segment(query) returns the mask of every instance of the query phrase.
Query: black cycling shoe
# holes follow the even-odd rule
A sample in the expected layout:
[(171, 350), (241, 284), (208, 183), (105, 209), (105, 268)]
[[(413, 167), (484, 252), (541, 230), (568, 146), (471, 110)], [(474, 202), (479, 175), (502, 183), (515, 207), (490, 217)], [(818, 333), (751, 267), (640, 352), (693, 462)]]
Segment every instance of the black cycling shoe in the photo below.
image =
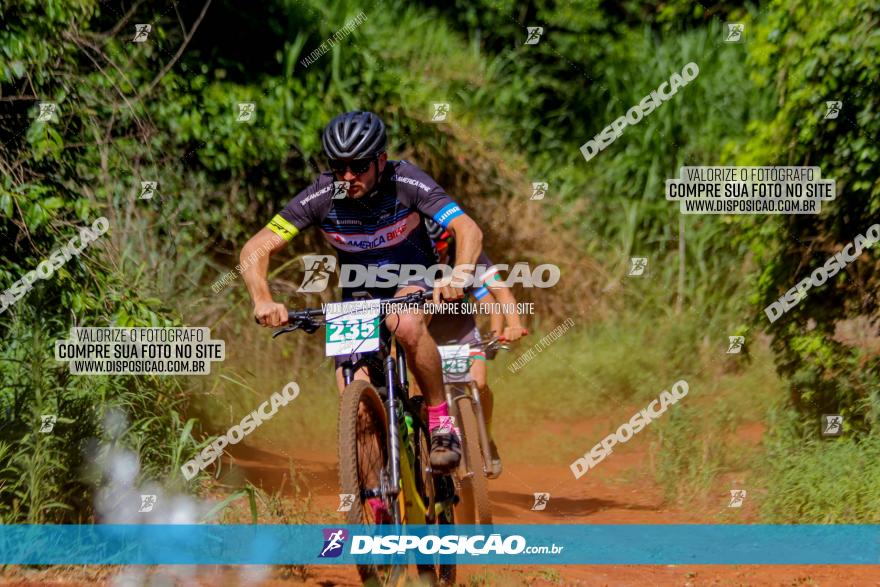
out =
[(501, 460), (497, 448), (493, 439), (490, 439), (489, 444), (491, 459), (489, 463), (487, 475), (488, 478), (493, 479), (499, 477), (503, 469)]
[(435, 473), (447, 473), (454, 469), (459, 465), (461, 458), (461, 444), (457, 435), (452, 431), (447, 428), (437, 428), (431, 432), (430, 464)]

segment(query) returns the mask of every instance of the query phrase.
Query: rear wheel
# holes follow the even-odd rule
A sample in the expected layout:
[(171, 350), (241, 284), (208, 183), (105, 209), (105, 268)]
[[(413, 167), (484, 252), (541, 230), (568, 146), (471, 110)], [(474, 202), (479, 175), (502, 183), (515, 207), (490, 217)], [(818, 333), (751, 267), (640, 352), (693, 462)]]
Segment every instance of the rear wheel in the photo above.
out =
[(488, 491), (488, 481), (486, 476), (482, 452), (480, 446), (480, 437), (471, 399), (467, 396), (460, 396), (455, 401), (457, 418), (460, 428), (463, 456), (458, 472), (461, 499), (456, 509), (456, 521), (460, 524), (492, 524), (491, 506)]
[[(377, 521), (371, 508), (363, 492), (372, 490), (380, 493), (383, 504), (390, 517), (385, 523), (400, 524), (400, 511), (393, 499), (385, 493), (391, 489), (388, 474), (388, 436), (387, 416), (382, 400), (369, 382), (356, 380), (346, 387), (341, 397), (339, 418), (338, 441), (340, 484), (342, 492), (354, 495), (353, 505), (347, 514), (346, 522), (350, 524), (376, 525)], [(406, 576), (406, 566), (396, 565), (357, 565), (358, 572), (366, 585), (398, 586), (404, 583)]]

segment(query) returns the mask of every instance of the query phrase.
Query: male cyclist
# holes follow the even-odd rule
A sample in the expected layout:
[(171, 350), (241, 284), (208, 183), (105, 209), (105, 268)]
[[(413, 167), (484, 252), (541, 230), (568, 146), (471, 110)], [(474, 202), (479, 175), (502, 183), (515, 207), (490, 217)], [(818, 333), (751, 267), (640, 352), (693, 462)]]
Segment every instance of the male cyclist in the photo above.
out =
[[(478, 265), (488, 269), (477, 273), (473, 287), (467, 291), (477, 302), (490, 304), (496, 301), (500, 304), (502, 313), (491, 312), (491, 329), (504, 341), (515, 341), (528, 332), (521, 324), (516, 307), (516, 300), (509, 288), (502, 284), (496, 268), (482, 250), (478, 257)], [(434, 314), (429, 324), (429, 332), (438, 344), (464, 344), (475, 345), (480, 342), (480, 334), (473, 314)], [(492, 478), (498, 477), (502, 470), (501, 460), (492, 435), (491, 426), (494, 402), (492, 393), (487, 381), (486, 355), (480, 351), (472, 352), (470, 373), (479, 392), (487, 428), (490, 438), (490, 450), (492, 458), (489, 467)], [(439, 263), (444, 264), (456, 255), (455, 239), (453, 233), (426, 217), (425, 224), (436, 250)]]
[[(388, 160), (385, 152), (387, 141), (385, 126), (378, 116), (369, 112), (354, 111), (336, 116), (323, 130), (322, 143), (331, 171), (322, 173), (315, 182), (293, 197), (270, 222), (246, 243), (239, 256), (244, 260), (260, 249), (275, 253), (301, 231), (315, 225), (337, 251), (340, 265), (382, 266), (390, 264), (415, 264), (427, 267), (434, 263), (433, 248), (421, 218), (429, 217), (454, 234), (460, 244), (455, 260), (455, 265), (471, 265), (462, 269), (471, 274), (482, 245), (482, 231), (430, 176), (409, 162)], [(426, 400), (431, 438), (430, 463), (435, 472), (448, 472), (460, 462), (460, 439), (446, 426), (448, 411), (443, 388), (440, 359), (436, 344), (428, 334), (424, 315), (419, 312), (388, 313), (386, 323), (406, 352), (409, 366)], [(258, 259), (243, 271), (243, 277), (254, 303), (254, 315), (262, 326), (275, 327), (288, 323), (288, 311), (284, 304), (273, 302), (267, 282), (268, 255), (257, 255)], [(395, 297), (430, 289), (424, 281), (416, 279), (393, 288), (365, 288), (375, 298)], [(434, 290), (434, 301), (461, 299), (462, 289), (448, 285)], [(358, 355), (336, 357), (336, 374), (340, 392), (343, 387), (341, 364), (348, 360), (355, 362)], [(334, 181), (349, 182), (344, 198), (336, 199)], [(369, 380), (369, 373), (364, 367), (356, 372), (355, 378)], [(352, 299), (355, 290), (343, 288), (343, 300)]]

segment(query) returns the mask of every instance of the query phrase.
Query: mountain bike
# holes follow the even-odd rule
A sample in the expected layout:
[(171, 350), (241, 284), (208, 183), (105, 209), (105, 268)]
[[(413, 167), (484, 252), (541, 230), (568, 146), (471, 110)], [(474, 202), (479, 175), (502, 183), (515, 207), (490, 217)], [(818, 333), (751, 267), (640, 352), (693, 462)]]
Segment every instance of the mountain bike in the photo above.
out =
[(491, 460), (489, 438), (478, 389), (470, 374), (474, 350), (483, 349), (485, 353), (490, 355), (500, 349), (509, 350), (496, 335), (488, 340), (474, 344), (455, 344), (437, 345), (440, 352), (444, 385), (450, 412), (460, 424), (459, 432), (462, 446), (462, 460), (456, 473), (456, 479), (461, 503), (456, 508), (459, 524), (492, 524), (492, 516), (488, 490), (488, 479), (493, 478), (487, 465)]
[[(431, 299), (431, 292), (418, 292), (396, 298), (376, 300), (355, 294), (356, 300), (327, 305), (323, 308), (288, 312), (289, 325), (275, 332), (272, 337), (299, 329), (311, 334), (326, 324), (327, 355), (360, 354), (356, 362), (348, 361), (342, 364), (345, 387), (340, 400), (338, 428), (338, 451), (341, 493), (355, 496), (345, 521), (350, 524), (453, 524), (456, 489), (452, 475), (434, 475), (431, 469), (427, 413), (423, 396), (410, 396), (404, 349), (392, 337), (385, 324), (385, 308), (393, 304), (415, 307)], [(383, 565), (361, 564), (356, 567), (365, 584), (402, 585), (406, 579), (407, 565)], [(456, 569), (454, 564), (417, 565), (421, 577), (440, 584), (454, 584)], [(379, 520), (366, 501), (379, 497), (389, 519)], [(363, 366), (367, 367), (371, 381), (355, 380), (354, 374)], [(402, 533), (399, 528), (388, 533)]]

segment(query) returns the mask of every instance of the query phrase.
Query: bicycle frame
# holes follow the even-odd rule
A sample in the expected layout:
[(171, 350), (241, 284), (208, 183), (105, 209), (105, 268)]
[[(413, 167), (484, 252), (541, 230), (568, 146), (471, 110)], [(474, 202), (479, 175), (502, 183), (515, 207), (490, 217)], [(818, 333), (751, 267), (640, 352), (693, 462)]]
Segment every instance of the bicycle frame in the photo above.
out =
[[(447, 401), (450, 406), (456, 405), (454, 402), (464, 396), (471, 401), (477, 424), (480, 447), (480, 451), (483, 457), (482, 469), (487, 478), (494, 478), (487, 469), (487, 465), (492, 459), (490, 447), (490, 441), (479, 390), (477, 386), (469, 372), (460, 377), (457, 373), (455, 377), (451, 376), (447, 379), (447, 373), (443, 373)], [(486, 343), (481, 343), (477, 346), (490, 346), (498, 344), (497, 336)], [(474, 474), (472, 463), (466, 463), (468, 475)], [(506, 346), (501, 345), (496, 348), (507, 350)]]
[[(427, 425), (421, 418), (418, 410), (413, 409), (412, 401), (408, 394), (409, 389), (404, 349), (394, 340), (394, 353), (390, 352), (388, 342), (380, 337), (380, 350), (368, 354), (380, 357), (384, 374), (385, 407), (388, 424), (389, 486), (384, 493), (394, 496), (395, 517), (403, 522), (428, 524), (428, 512), (431, 512), (431, 521), (436, 520), (440, 513), (453, 506), (457, 498), (453, 489), (447, 499), (446, 493), (451, 488), (443, 482), (449, 476), (431, 477), (423, 492), (431, 499), (426, 505), (419, 492), (417, 474), (418, 459), (410, 463), (409, 452), (401, 449), (401, 441), (405, 436), (407, 448), (411, 448), (414, 458), (420, 452), (419, 434), (430, 437)], [(324, 315), (324, 309), (309, 309), (297, 312), (288, 312), (288, 325), (274, 332), (272, 338), (301, 328), (311, 335), (322, 324), (316, 320)], [(430, 300), (430, 293), (420, 291), (384, 301), (388, 303), (409, 303)], [(363, 359), (356, 364), (348, 360), (341, 365), (345, 386), (349, 386), (354, 379), (355, 371), (360, 368)], [(364, 491), (362, 497), (382, 497), (383, 489), (381, 485), (377, 490)], [(413, 425), (413, 434), (409, 434), (405, 415), (411, 418)], [(401, 509), (400, 502), (401, 488), (407, 498)], [(440, 503), (436, 499), (438, 493), (444, 493), (444, 500)], [(355, 294), (353, 299), (361, 299), (366, 296)]]
[[(416, 468), (419, 462), (410, 462), (410, 451), (401, 450), (401, 441), (404, 436), (412, 449), (413, 457), (418, 453), (418, 434), (428, 434), (427, 426), (413, 408), (408, 395), (408, 379), (404, 349), (394, 340), (394, 354), (388, 352), (387, 344), (383, 341), (378, 352), (382, 360), (385, 379), (385, 403), (386, 415), (389, 423), (387, 448), (389, 456), (390, 487), (387, 493), (395, 497), (394, 506), (402, 523), (417, 524), (429, 524), (427, 512), (431, 512), (433, 517), (451, 504), (437, 504), (434, 500), (434, 491), (427, 492), (431, 498), (428, 504), (423, 501), (416, 477)], [(349, 385), (353, 381), (356, 367), (352, 362), (345, 362), (342, 366), (345, 385)], [(410, 435), (405, 420), (404, 414), (409, 414), (413, 421), (414, 434)], [(403, 489), (403, 507), (401, 508), (401, 489)]]

